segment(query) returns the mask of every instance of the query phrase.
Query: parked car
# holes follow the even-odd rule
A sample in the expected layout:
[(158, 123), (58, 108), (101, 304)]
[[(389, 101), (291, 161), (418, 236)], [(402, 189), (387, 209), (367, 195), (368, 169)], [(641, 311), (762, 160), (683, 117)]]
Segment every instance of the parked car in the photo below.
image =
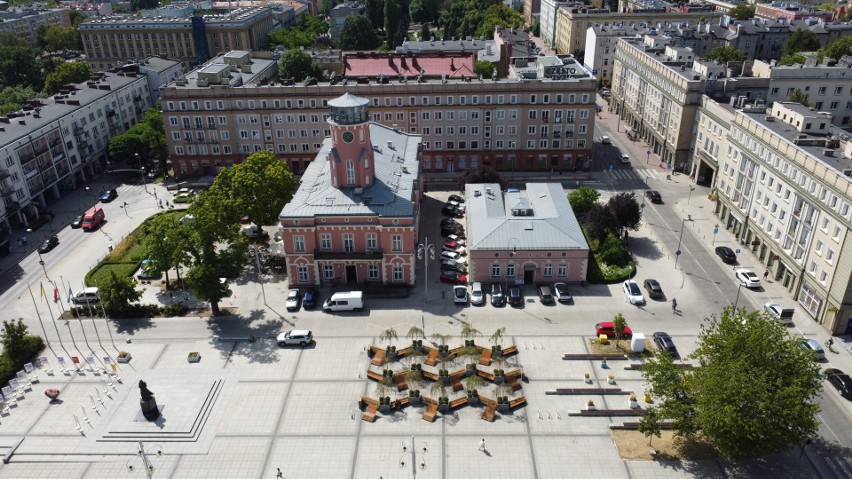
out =
[(452, 194), (448, 197), (448, 201), (454, 201), (461, 204), (465, 203), (465, 198), (459, 195), (455, 194)]
[(440, 281), (455, 284), (465, 284), (467, 281), (467, 276), (463, 274), (454, 271), (446, 270), (441, 270)]
[(645, 300), (642, 294), (641, 290), (638, 285), (634, 280), (626, 280), (623, 284), (623, 290), (629, 303), (634, 305), (638, 305), (645, 304)]
[(665, 332), (654, 332), (653, 335), (653, 340), (657, 348), (666, 351), (673, 357), (677, 357), (678, 353), (677, 349), (671, 337)]
[(611, 144), (611, 140), (609, 136), (604, 135), (600, 137), (600, 143), (603, 144), (607, 145)]
[(462, 304), (466, 305), (468, 301), (468, 296), (467, 287), (462, 285), (458, 285), (453, 287), (453, 300), (454, 304)]
[(451, 241), (455, 242), (459, 245), (463, 245), (462, 246), (466, 245), (466, 241), (457, 235), (452, 234), (454, 235), (449, 235), (446, 237), (446, 241)]
[(808, 339), (802, 338), (800, 344), (803, 349), (807, 349), (812, 351), (816, 361), (823, 361), (825, 358), (825, 354), (823, 349), (819, 342), (813, 339)]
[(472, 285), (470, 295), (470, 301), (472, 305), (480, 306), (485, 304), (485, 294), (483, 290), (481, 282), (474, 282)]
[(314, 309), (319, 302), (319, 298), (318, 293), (316, 289), (311, 288), (306, 290), (303, 296), (302, 307), (306, 310), (310, 310)]
[(624, 164), (628, 164), (630, 163), (630, 159), (628, 155), (626, 154), (622, 154), (620, 158), (620, 162)]
[(195, 191), (189, 188), (181, 188), (174, 197), (173, 202), (176, 203), (188, 203), (194, 199)]
[(460, 227), (463, 225), (454, 219), (450, 218), (442, 218), (441, 223), (441, 227), (456, 227), (456, 226)]
[(558, 302), (563, 303), (573, 303), (573, 298), (568, 288), (567, 284), (560, 282), (554, 284), (553, 287), (554, 294)]
[(852, 401), (852, 378), (839, 369), (831, 368), (825, 369), (826, 378), (832, 386), (834, 386), (842, 396)]
[(501, 285), (498, 283), (492, 283), (491, 288), (491, 302), (493, 306), (504, 306), (506, 303), (506, 298)]
[(537, 285), (537, 291), (538, 295), (542, 304), (554, 304), (554, 297), (550, 287), (546, 285)]
[(280, 333), (277, 337), (277, 342), (280, 347), (291, 345), (298, 345), (303, 347), (312, 342), (313, 340), (312, 332), (308, 330), (292, 330), (285, 333)]
[(464, 211), (455, 207), (450, 206), (445, 204), (441, 211), (443, 215), (448, 216), (455, 218), (462, 218), (464, 215)]
[(729, 264), (733, 264), (737, 262), (737, 257), (735, 253), (731, 248), (725, 246), (715, 247), (715, 253), (721, 258), (723, 262)]
[(456, 252), (446, 251), (442, 251), (440, 255), (441, 259), (447, 259), (455, 261), (458, 264), (465, 264), (468, 260), (463, 256)]
[(289, 311), (295, 311), (299, 309), (301, 300), (301, 292), (297, 289), (289, 289), (286, 301), (286, 309)]
[(783, 324), (792, 324), (792, 317), (795, 309), (789, 308), (785, 308), (781, 305), (776, 303), (768, 302), (764, 306), (764, 310), (771, 316)]
[[(616, 337), (614, 323), (610, 321), (611, 322), (602, 322), (595, 325), (595, 332), (597, 336), (604, 334), (612, 338)], [(626, 324), (621, 338), (632, 338), (632, 331)]]
[(81, 291), (77, 292), (72, 298), (72, 302), (75, 304), (97, 304), (100, 300), (97, 287), (88, 287)]
[(755, 273), (748, 269), (744, 268), (740, 268), (735, 271), (735, 276), (745, 287), (754, 289), (755, 288), (759, 288), (761, 284), (759, 277)]
[(104, 192), (100, 197), (101, 202), (105, 203), (110, 202), (117, 198), (118, 196), (117, 190), (113, 189), (109, 189)]
[(655, 299), (664, 298), (664, 293), (659, 283), (654, 279), (646, 279), (643, 283), (644, 288), (648, 293), (649, 297)]
[(465, 247), (454, 242), (445, 242), (442, 246), (443, 251), (455, 252), (461, 255), (466, 255), (467, 251)]
[(455, 235), (456, 236), (464, 239), (466, 238), (463, 227), (459, 226), (455, 227), (441, 227), (441, 237), (447, 237), (451, 235)]
[(645, 194), (645, 195), (649, 200), (652, 203), (656, 204), (660, 204), (662, 203), (662, 199), (661, 195), (658, 191), (654, 190), (647, 190)]
[(76, 229), (81, 228), (83, 220), (83, 215), (77, 215), (72, 221), (70, 225), (72, 229)]
[(43, 241), (38, 248), (38, 252), (41, 254), (44, 254), (50, 251), (59, 244), (58, 236), (52, 235)]
[(135, 276), (138, 280), (142, 280), (157, 279), (161, 278), (162, 272), (158, 269), (153, 261), (149, 259), (146, 259), (141, 262), (140, 268), (137, 272)]
[(516, 307), (523, 306), (524, 302), (523, 294), (521, 288), (518, 286), (510, 286), (508, 289), (508, 300), (510, 305)]
[(441, 270), (448, 270), (458, 272), (463, 274), (467, 274), (468, 270), (465, 265), (457, 263), (455, 260), (446, 259), (442, 259), (441, 264)]

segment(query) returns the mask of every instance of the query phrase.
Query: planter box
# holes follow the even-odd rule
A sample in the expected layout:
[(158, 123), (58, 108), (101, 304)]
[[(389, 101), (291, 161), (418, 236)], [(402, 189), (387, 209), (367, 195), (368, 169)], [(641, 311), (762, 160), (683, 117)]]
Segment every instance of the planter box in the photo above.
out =
[(476, 406), (480, 404), (480, 400), (479, 396), (469, 396), (468, 399), (468, 405), (472, 406)]
[(449, 404), (439, 404), (438, 407), (439, 412), (443, 413), (447, 413), (449, 410)]
[(500, 385), (500, 384), (504, 383), (505, 379), (505, 376), (501, 376), (503, 375), (499, 376), (494, 376), (494, 384)]
[(422, 397), (418, 396), (410, 396), (409, 399), (409, 404), (412, 406), (420, 406), (422, 402)]
[(389, 413), (391, 408), (390, 405), (382, 405), (378, 406), (378, 411), (384, 414), (385, 414)]
[(504, 413), (509, 411), (509, 404), (507, 403), (499, 403), (501, 404), (497, 404), (496, 408), (498, 412)]
[(131, 354), (128, 353), (127, 355), (122, 357), (122, 356), (117, 357), (116, 360), (119, 363), (129, 363), (132, 358)]
[(196, 355), (189, 354), (191, 355), (188, 355), (187, 359), (189, 363), (195, 363), (199, 362), (201, 358), (200, 354), (194, 354)]
[(449, 376), (439, 376), (440, 381), (445, 385), (449, 385)]

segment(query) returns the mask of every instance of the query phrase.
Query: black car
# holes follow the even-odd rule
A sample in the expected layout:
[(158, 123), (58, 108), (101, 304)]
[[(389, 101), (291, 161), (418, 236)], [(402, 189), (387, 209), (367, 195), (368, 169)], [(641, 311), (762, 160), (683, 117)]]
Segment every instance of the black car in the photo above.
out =
[(508, 296), (510, 305), (517, 307), (522, 306), (524, 302), (523, 295), (520, 286), (510, 286), (508, 290)]
[(459, 222), (454, 219), (450, 218), (443, 218), (440, 223), (441, 227), (454, 227), (456, 226), (460, 227), (462, 226)]
[(504, 306), (506, 303), (506, 298), (501, 285), (497, 283), (493, 283), (491, 286), (491, 301), (493, 306)]
[(467, 268), (463, 265), (460, 265), (452, 260), (446, 259), (441, 261), (441, 269), (443, 270), (457, 272), (463, 274), (467, 274), (468, 272)]
[(655, 332), (653, 335), (653, 340), (655, 345), (660, 349), (668, 352), (672, 357), (676, 357), (678, 354), (676, 347), (671, 337), (667, 333), (663, 332)]
[(464, 216), (464, 212), (454, 207), (448, 205), (443, 207), (441, 211), (444, 216), (448, 216), (456, 218), (461, 218)]
[(467, 276), (461, 273), (456, 272), (447, 270), (442, 270), (440, 278), (440, 281), (455, 284), (465, 284), (467, 281)]
[(830, 368), (825, 371), (827, 380), (834, 386), (843, 397), (852, 400), (852, 378), (838, 369)]
[(659, 192), (655, 190), (650, 190), (646, 191), (645, 196), (649, 199), (651, 203), (657, 204), (661, 204), (662, 202), (662, 198)]
[(721, 258), (724, 263), (733, 264), (737, 262), (737, 256), (731, 248), (725, 246), (715, 247), (715, 253)]
[(312, 288), (305, 291), (302, 301), (302, 305), (303, 309), (308, 310), (314, 309), (314, 308), (319, 301), (317, 289)]
[(38, 248), (38, 251), (41, 255), (50, 251), (59, 244), (58, 236), (53, 235), (52, 236), (44, 240)]
[(550, 287), (545, 285), (538, 285), (537, 288), (538, 293), (541, 303), (546, 304), (554, 304), (554, 297)]
[(83, 215), (77, 215), (72, 221), (70, 225), (72, 229), (76, 229), (81, 228), (83, 219)]
[(664, 295), (663, 291), (658, 281), (654, 279), (646, 279), (643, 283), (644, 287), (648, 293), (648, 296), (655, 299), (662, 298)]
[(118, 197), (117, 191), (114, 189), (109, 189), (102, 194), (100, 198), (101, 202), (105, 203), (110, 202)]
[(441, 236), (446, 237), (451, 235), (455, 235), (462, 239), (466, 239), (463, 228), (459, 226), (454, 228), (441, 228)]
[(461, 203), (465, 203), (465, 198), (459, 195), (453, 194), (452, 194), (448, 197), (448, 201), (454, 201), (461, 204)]

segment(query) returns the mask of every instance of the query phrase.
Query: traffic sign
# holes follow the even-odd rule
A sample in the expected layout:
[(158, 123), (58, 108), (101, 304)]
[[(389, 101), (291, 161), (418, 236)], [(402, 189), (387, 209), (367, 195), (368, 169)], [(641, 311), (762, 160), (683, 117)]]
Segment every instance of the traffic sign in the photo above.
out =
[(647, 150), (646, 153), (648, 155), (652, 154), (651, 153), (651, 150)]
[(740, 254), (741, 251), (738, 247), (735, 251), (736, 254)]
[(678, 250), (674, 253), (678, 256), (681, 255), (681, 250)]
[(609, 166), (609, 170), (610, 172), (614, 170), (614, 165), (610, 164)]
[(714, 234), (717, 234), (719, 232), (719, 228), (717, 227), (715, 227), (713, 231)]
[(39, 263), (41, 266), (44, 266), (45, 264), (43, 260), (40, 260)]

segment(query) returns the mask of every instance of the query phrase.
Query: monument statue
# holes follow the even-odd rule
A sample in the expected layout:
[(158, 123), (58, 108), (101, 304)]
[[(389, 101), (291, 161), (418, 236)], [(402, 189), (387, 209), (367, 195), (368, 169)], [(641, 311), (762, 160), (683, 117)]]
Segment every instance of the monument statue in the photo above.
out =
[(141, 396), (140, 403), (143, 415), (148, 421), (154, 421), (159, 418), (160, 414), (158, 406), (153, 392), (152, 392), (147, 388), (147, 384), (141, 379), (138, 384)]

